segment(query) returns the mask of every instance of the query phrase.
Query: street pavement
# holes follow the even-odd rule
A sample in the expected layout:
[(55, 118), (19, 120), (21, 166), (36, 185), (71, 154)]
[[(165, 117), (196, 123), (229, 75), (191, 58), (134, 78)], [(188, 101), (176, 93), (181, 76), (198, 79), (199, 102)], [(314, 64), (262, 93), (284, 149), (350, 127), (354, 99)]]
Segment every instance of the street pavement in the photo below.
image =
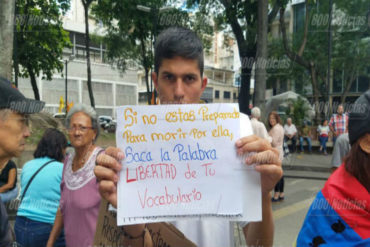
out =
[[(291, 157), (283, 162), (283, 167), (285, 179), (285, 198), (283, 201), (272, 203), (275, 228), (274, 243), (273, 247), (291, 247), (294, 243), (301, 227), (307, 212), (313, 200), (317, 193), (324, 186), (325, 182), (330, 175), (331, 161), (331, 155), (326, 156), (316, 153), (312, 154), (292, 154)], [(246, 246), (241, 230), (235, 225), (235, 238), (236, 246), (239, 247)]]

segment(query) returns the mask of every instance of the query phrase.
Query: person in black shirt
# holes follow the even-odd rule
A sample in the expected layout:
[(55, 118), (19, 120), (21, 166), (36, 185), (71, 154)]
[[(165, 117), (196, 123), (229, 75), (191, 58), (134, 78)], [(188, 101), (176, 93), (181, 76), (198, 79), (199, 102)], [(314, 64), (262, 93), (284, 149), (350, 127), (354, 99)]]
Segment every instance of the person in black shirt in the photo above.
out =
[(13, 161), (9, 160), (9, 161), (3, 164), (0, 164), (0, 197), (3, 202), (4, 203), (8, 202), (16, 197), (18, 193), (17, 182), (17, 172), (16, 165)]

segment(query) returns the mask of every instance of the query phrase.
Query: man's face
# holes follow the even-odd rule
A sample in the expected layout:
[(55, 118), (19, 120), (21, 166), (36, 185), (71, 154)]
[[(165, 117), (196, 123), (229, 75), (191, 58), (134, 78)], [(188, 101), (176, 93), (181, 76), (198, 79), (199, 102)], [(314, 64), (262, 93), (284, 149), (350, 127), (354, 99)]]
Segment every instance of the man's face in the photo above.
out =
[(343, 111), (343, 107), (341, 104), (339, 107), (338, 105), (337, 113), (339, 114), (343, 114), (344, 110)]
[(290, 118), (287, 119), (287, 124), (290, 125), (292, 124), (292, 119)]
[(27, 119), (25, 115), (13, 112), (10, 112), (4, 119), (0, 119), (0, 156), (8, 158), (17, 157), (24, 151), (26, 142), (26, 138), (30, 136), (30, 132), (27, 123)]
[(207, 84), (207, 78), (201, 78), (200, 71), (197, 60), (187, 59), (180, 57), (175, 57), (171, 59), (163, 59), (158, 71), (158, 75), (155, 73), (152, 74), (153, 81), (155, 85), (161, 104), (174, 104), (195, 103), (199, 103), (200, 98)]

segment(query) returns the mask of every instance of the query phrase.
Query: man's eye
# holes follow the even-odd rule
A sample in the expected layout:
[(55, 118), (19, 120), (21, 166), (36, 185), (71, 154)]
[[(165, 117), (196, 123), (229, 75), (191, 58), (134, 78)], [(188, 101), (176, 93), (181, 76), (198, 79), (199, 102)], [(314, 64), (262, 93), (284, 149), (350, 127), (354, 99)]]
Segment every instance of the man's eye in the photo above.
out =
[(168, 80), (172, 80), (173, 78), (173, 76), (171, 75), (166, 75), (165, 74), (164, 79)]
[(192, 76), (186, 76), (185, 79), (186, 82), (192, 82), (196, 79)]

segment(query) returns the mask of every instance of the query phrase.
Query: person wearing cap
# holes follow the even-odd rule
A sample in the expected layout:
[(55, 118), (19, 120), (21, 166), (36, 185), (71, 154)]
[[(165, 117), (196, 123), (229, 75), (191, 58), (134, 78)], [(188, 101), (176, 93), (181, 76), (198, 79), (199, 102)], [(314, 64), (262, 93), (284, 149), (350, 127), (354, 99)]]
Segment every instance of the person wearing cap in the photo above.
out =
[(349, 141), (351, 145), (351, 149), (340, 167), (330, 176), (323, 189), (318, 193), (309, 210), (297, 239), (297, 246), (317, 246), (320, 244), (327, 246), (370, 246), (370, 219), (369, 215), (370, 209), (370, 109), (370, 90), (358, 98), (350, 110), (348, 127), (349, 133)]
[[(45, 103), (27, 98), (16, 89), (12, 87), (10, 82), (7, 79), (0, 77), (0, 164), (3, 164), (14, 157), (19, 157), (25, 148), (26, 138), (30, 136), (30, 132), (28, 126), (28, 122), (27, 115), (41, 111), (43, 108)], [(0, 246), (11, 246), (12, 238), (11, 231), (9, 225), (8, 216), (4, 205), (0, 198)]]

